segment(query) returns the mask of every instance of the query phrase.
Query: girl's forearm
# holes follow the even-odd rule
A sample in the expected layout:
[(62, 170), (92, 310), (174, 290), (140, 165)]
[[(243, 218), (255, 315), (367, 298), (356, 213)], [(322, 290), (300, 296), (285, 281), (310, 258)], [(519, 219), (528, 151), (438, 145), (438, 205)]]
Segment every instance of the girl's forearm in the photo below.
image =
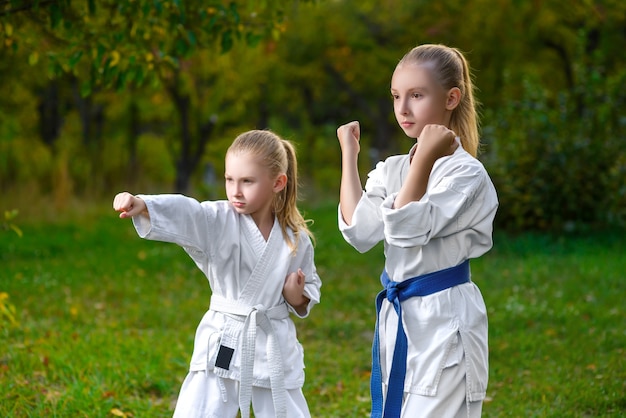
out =
[(358, 169), (358, 159), (357, 155), (351, 156), (353, 155), (345, 156), (342, 157), (342, 172), (340, 190), (340, 205), (341, 213), (346, 224), (351, 225), (354, 212), (357, 205), (362, 195), (362, 191)]
[(421, 158), (415, 155), (411, 163), (411, 167), (406, 179), (394, 201), (394, 208), (398, 209), (413, 201), (419, 201), (426, 193), (430, 173), (434, 164), (433, 160), (426, 158)]

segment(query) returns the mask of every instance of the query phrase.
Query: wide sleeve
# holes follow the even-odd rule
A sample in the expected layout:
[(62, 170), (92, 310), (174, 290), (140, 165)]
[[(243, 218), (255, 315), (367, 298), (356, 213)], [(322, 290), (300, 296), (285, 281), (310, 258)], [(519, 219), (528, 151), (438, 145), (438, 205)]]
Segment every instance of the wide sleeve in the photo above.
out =
[(314, 248), (308, 235), (302, 232), (298, 248), (298, 252), (288, 272), (296, 271), (300, 267), (305, 275), (305, 281), (304, 294), (310, 300), (306, 308), (305, 314), (301, 315), (294, 309), (290, 305), (290, 311), (300, 318), (304, 318), (308, 316), (313, 306), (320, 303), (322, 282), (317, 272), (314, 260)]
[(341, 207), (338, 208), (338, 223), (339, 229), (345, 240), (357, 250), (362, 253), (367, 252), (384, 238), (384, 231), (381, 205), (387, 195), (387, 191), (384, 183), (385, 169), (386, 171), (385, 162), (379, 162), (375, 168), (368, 175), (364, 191), (355, 209), (352, 219), (351, 225), (346, 224), (341, 213)]
[(133, 217), (133, 223), (139, 236), (146, 239), (175, 243), (189, 250), (203, 252), (207, 251), (210, 240), (208, 240), (208, 233), (213, 230), (212, 219), (209, 215), (208, 206), (201, 203), (194, 199), (182, 195), (170, 194), (160, 195), (137, 195), (145, 201), (150, 216), (140, 215)]
[[(475, 163), (449, 165), (452, 169), (440, 164), (439, 170), (434, 170), (426, 194), (418, 201), (412, 202), (398, 209), (393, 207), (397, 193), (388, 196), (381, 206), (385, 237), (390, 245), (405, 248), (427, 245), (432, 239), (444, 237), (463, 231), (474, 229), (478, 232), (485, 219), (492, 219), (497, 205), (495, 191), (482, 165), (475, 160)], [(490, 234), (491, 230), (483, 232)]]

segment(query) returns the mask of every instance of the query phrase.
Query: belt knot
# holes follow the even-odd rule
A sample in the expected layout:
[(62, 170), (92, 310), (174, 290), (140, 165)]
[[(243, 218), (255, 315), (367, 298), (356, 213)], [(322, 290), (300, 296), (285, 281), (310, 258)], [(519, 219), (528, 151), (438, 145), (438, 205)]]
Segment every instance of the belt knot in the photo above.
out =
[(393, 303), (398, 297), (399, 296), (400, 288), (400, 282), (389, 281), (386, 287), (386, 297), (388, 301)]
[(250, 313), (255, 312), (255, 311), (259, 313), (265, 314), (267, 310), (265, 306), (261, 304), (258, 304), (251, 307)]

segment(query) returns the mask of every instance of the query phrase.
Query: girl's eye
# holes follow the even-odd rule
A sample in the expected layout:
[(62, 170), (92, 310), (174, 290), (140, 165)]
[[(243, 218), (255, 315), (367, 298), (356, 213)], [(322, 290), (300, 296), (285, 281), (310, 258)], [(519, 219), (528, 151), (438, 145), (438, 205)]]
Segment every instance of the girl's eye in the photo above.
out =
[(399, 99), (399, 95), (395, 94), (392, 94), (392, 98), (395, 100)]
[(414, 98), (420, 98), (422, 95), (419, 93), (413, 93), (412, 96)]

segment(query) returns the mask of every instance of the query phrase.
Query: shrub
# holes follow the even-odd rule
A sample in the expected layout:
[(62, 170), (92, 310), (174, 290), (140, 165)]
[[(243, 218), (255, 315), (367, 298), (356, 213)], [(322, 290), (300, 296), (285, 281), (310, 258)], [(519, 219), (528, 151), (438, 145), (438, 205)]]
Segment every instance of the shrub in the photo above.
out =
[(623, 179), (626, 172), (626, 154), (621, 144), (626, 133), (626, 119), (614, 111), (624, 107), (626, 96), (620, 87), (626, 79), (626, 71), (613, 78), (602, 78), (596, 68), (580, 70), (578, 87), (552, 95), (532, 79), (526, 80), (523, 97), (485, 114), (483, 137), (489, 148), (484, 160), (498, 189), (500, 205), (497, 221), (500, 227), (513, 230), (532, 229), (571, 229), (581, 225), (616, 223), (623, 224), (626, 218), (626, 187)]

